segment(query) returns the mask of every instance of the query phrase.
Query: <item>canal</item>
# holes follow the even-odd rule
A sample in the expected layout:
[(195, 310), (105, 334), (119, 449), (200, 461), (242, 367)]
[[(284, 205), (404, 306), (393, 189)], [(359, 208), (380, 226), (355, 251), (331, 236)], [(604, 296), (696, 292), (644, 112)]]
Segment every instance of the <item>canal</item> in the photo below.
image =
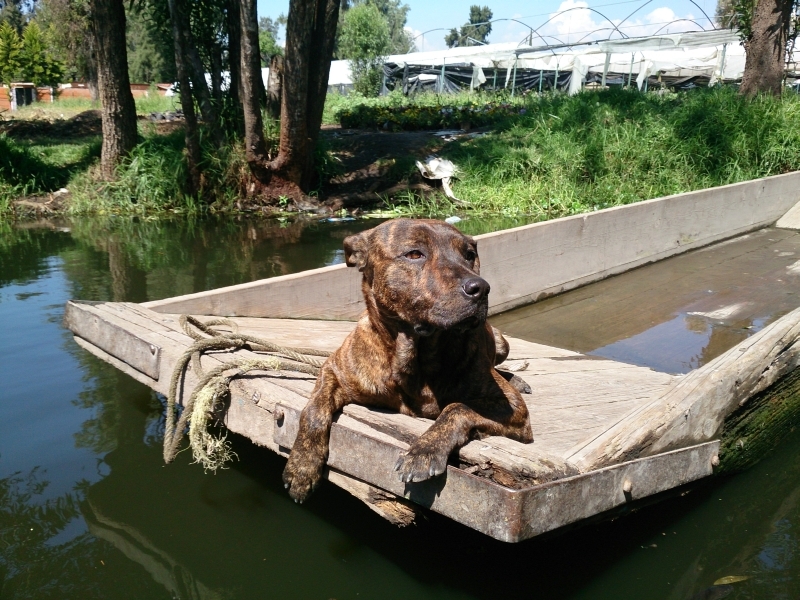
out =
[[(397, 530), (342, 490), (326, 484), (302, 507), (291, 502), (280, 481), (284, 460), (234, 435), (233, 444), (239, 459), (226, 470), (206, 475), (185, 451), (168, 467), (162, 462), (163, 398), (78, 347), (61, 324), (64, 304), (69, 298), (142, 302), (343, 262), (342, 239), (378, 221), (287, 221), (226, 218), (170, 221), (125, 219), (81, 220), (0, 227), (0, 598), (209, 599), (258, 598), (383, 599), (426, 598), (735, 599), (800, 598), (800, 433), (794, 432), (774, 453), (746, 472), (693, 487), (672, 498), (615, 518), (511, 546), (497, 542), (433, 514), (415, 526)], [(598, 339), (599, 354), (635, 354), (640, 329), (626, 339)], [(459, 222), (463, 231), (473, 234), (524, 224), (513, 219)], [(676, 320), (698, 328), (689, 310), (679, 307), (659, 312), (659, 323), (673, 332)], [(656, 353), (653, 364), (677, 373), (697, 365), (671, 354)], [(518, 313), (497, 317), (511, 329), (530, 330)], [(530, 335), (558, 338), (560, 325), (553, 315), (550, 326)], [(709, 327), (706, 347), (691, 343), (692, 356), (706, 356), (714, 337)], [(542, 314), (563, 299), (524, 312)], [(576, 299), (588, 300), (587, 291), (578, 289)], [(718, 583), (725, 576), (747, 579)]]

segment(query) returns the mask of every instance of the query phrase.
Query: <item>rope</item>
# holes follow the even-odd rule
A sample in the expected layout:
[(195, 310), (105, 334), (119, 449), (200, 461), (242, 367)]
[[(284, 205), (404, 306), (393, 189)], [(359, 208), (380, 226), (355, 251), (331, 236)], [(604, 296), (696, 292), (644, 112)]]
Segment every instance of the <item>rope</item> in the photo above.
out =
[[(215, 319), (203, 322), (189, 315), (182, 315), (179, 320), (182, 329), (195, 341), (179, 358), (173, 371), (168, 392), (164, 444), (164, 461), (170, 464), (176, 456), (184, 432), (189, 422), (189, 437), (195, 463), (201, 463), (205, 470), (215, 471), (235, 456), (224, 434), (219, 437), (212, 436), (208, 431), (208, 423), (218, 402), (229, 393), (230, 380), (254, 370), (271, 371), (295, 371), (317, 376), (324, 361), (314, 357), (326, 357), (331, 353), (314, 349), (284, 347), (254, 336), (240, 333), (236, 323), (227, 319)], [(202, 369), (200, 358), (202, 353), (211, 350), (239, 349), (245, 347), (253, 351), (271, 353), (263, 359), (237, 358), (219, 365), (207, 373)], [(177, 390), (181, 379), (190, 361), (199, 382), (184, 405), (184, 409), (176, 423), (177, 403)], [(232, 332), (219, 331), (212, 326), (228, 326)]]

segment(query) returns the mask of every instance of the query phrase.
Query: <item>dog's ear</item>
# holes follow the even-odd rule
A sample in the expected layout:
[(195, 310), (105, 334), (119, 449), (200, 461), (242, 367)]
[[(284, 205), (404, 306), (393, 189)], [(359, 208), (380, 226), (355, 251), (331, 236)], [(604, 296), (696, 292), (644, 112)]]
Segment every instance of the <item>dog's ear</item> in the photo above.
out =
[(367, 240), (366, 231), (358, 234), (349, 236), (344, 239), (345, 260), (348, 267), (357, 267), (359, 271), (363, 271), (366, 265), (367, 259)]
[(476, 257), (474, 263), (474, 270), (476, 274), (480, 275), (480, 261), (479, 254), (477, 248), (478, 242), (473, 238), (469, 238), (475, 249)]

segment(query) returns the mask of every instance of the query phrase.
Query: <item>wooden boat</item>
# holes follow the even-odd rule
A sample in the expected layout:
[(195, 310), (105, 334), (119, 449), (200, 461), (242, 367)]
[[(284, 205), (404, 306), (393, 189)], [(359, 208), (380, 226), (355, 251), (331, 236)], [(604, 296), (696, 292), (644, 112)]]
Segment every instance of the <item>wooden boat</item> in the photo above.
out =
[[(526, 397), (536, 440), (531, 446), (496, 437), (467, 443), (442, 476), (418, 483), (403, 484), (392, 469), (397, 457), (432, 421), (348, 405), (333, 425), (326, 478), (364, 501), (375, 511), (400, 525), (410, 522), (423, 506), (498, 539), (515, 542), (603, 514), (722, 471), (739, 468), (770, 446), (799, 414), (800, 311), (793, 309), (703, 366), (680, 376), (511, 337), (508, 364), (529, 383), (534, 392)], [(800, 172), (653, 200), (478, 236), (483, 276), (491, 283), (490, 314), (495, 314), (724, 240), (735, 240), (770, 227), (800, 229)], [(363, 306), (358, 271), (340, 265), (142, 304), (69, 302), (64, 320), (82, 347), (162, 394), (167, 394), (174, 365), (193, 341), (179, 326), (179, 315), (231, 318), (241, 330), (283, 345), (335, 350), (351, 329)], [(298, 417), (313, 386), (313, 376), (268, 370), (234, 379), (224, 417), (226, 427), (286, 457), (297, 432)], [(247, 350), (203, 354), (202, 368), (211, 368), (235, 356), (256, 356)], [(748, 304), (748, 294), (770, 295), (769, 286), (736, 290), (742, 297), (725, 300)], [(747, 243), (771, 253), (763, 232)], [(190, 369), (185, 376), (185, 398), (198, 380)], [(780, 268), (800, 280), (800, 261)]]

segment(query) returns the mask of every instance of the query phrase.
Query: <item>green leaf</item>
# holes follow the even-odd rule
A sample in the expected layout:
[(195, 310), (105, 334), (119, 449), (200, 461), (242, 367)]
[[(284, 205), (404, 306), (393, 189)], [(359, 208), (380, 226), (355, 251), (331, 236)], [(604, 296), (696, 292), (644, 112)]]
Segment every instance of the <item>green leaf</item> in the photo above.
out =
[(716, 580), (713, 584), (714, 586), (721, 585), (727, 585), (744, 581), (748, 580), (751, 577), (747, 576), (737, 576), (726, 576)]

